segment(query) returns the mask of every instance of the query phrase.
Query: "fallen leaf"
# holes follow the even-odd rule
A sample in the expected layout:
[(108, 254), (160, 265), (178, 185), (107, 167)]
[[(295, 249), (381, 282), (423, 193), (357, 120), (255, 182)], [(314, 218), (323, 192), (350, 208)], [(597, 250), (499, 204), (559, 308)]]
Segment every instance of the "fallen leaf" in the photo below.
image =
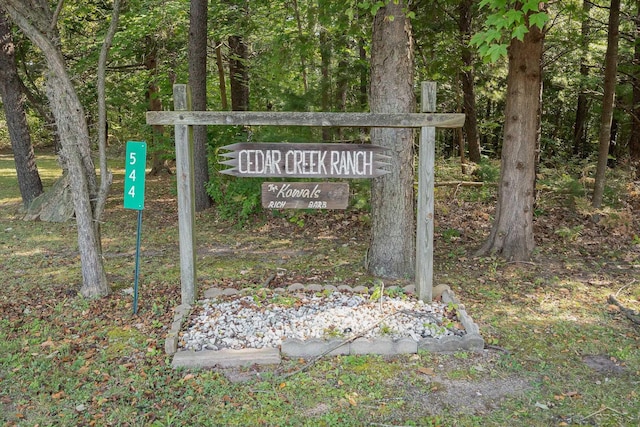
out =
[(357, 402), (356, 398), (358, 397), (358, 394), (354, 392), (354, 393), (347, 394), (345, 397), (346, 397), (350, 405), (355, 406), (357, 406)]
[(549, 409), (548, 405), (542, 403), (536, 402), (535, 405), (536, 408), (547, 410)]
[(55, 393), (51, 395), (51, 398), (56, 400), (61, 399), (66, 396), (64, 391), (60, 391), (60, 392)]
[(40, 347), (43, 348), (50, 347), (54, 346), (54, 342), (53, 342), (51, 337), (47, 337), (49, 338), (44, 342), (40, 344)]
[(435, 375), (434, 369), (432, 368), (419, 367), (418, 369), (417, 367), (418, 372), (419, 372), (426, 375), (431, 375), (429, 376)]

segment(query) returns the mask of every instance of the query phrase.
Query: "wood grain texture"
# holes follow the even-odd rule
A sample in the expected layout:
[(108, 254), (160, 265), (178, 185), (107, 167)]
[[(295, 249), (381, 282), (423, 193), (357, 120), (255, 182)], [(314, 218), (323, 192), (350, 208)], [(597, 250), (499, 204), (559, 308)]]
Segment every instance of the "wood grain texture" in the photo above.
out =
[(465, 115), (460, 113), (343, 113), (315, 112), (243, 112), (239, 111), (229, 112), (197, 111), (148, 111), (146, 115), (147, 124), (154, 125), (240, 125), (307, 126), (363, 127), (412, 128), (428, 127), (449, 128), (463, 127)]

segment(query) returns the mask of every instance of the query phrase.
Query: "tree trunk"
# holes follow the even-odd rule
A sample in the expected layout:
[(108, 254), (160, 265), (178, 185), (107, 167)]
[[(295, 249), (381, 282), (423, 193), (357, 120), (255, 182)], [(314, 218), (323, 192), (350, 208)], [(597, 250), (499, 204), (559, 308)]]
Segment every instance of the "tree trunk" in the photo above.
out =
[[(190, 5), (189, 61), (189, 83), (191, 87), (192, 99), (192, 107), (194, 111), (205, 111), (207, 107), (207, 86), (206, 82), (207, 46), (207, 22), (208, 0), (191, 0)], [(195, 209), (198, 213), (207, 209), (212, 205), (211, 199), (205, 188), (209, 181), (207, 135), (207, 126), (193, 126), (193, 134)]]
[(359, 77), (359, 94), (358, 98), (360, 106), (364, 112), (366, 110), (368, 102), (368, 86), (369, 70), (364, 64), (368, 63), (367, 52), (365, 46), (365, 42), (364, 38), (360, 38), (358, 41), (359, 64), (358, 66), (360, 70)]
[[(330, 93), (331, 89), (330, 73), (331, 53), (331, 47), (329, 41), (329, 34), (323, 24), (320, 30), (319, 38), (321, 62), (321, 111), (326, 112), (331, 111), (331, 105), (330, 101), (331, 97)], [(321, 131), (322, 133), (322, 140), (329, 143), (333, 138), (332, 128), (324, 126)]]
[(599, 149), (592, 203), (593, 208), (600, 208), (602, 204), (605, 184), (605, 176), (609, 151), (614, 104), (617, 73), (618, 50), (620, 11), (620, 0), (611, 0), (608, 28), (607, 50), (605, 57), (604, 84), (603, 104), (600, 124), (599, 141)]
[(228, 38), (230, 50), (229, 66), (230, 70), (231, 102), (231, 107), (233, 111), (247, 111), (249, 108), (249, 80), (247, 63), (248, 61), (248, 49), (241, 36), (234, 35)]
[(586, 127), (589, 107), (589, 103), (585, 92), (586, 80), (588, 78), (589, 70), (585, 58), (588, 52), (590, 27), (589, 12), (591, 8), (590, 0), (583, 0), (583, 16), (581, 30), (581, 50), (583, 54), (580, 59), (580, 72), (581, 82), (578, 96), (573, 138), (573, 154), (578, 155), (582, 154), (583, 158), (587, 156), (586, 147)]
[[(162, 111), (162, 101), (159, 95), (159, 89), (156, 83), (157, 65), (157, 50), (150, 39), (146, 37), (146, 50), (144, 60), (145, 69), (149, 72), (149, 79), (147, 83), (147, 89), (145, 93), (145, 98), (148, 105), (148, 111)], [(151, 165), (150, 175), (155, 176), (165, 173), (171, 173), (166, 161), (165, 156), (165, 150), (163, 149), (164, 129), (164, 125), (152, 125), (152, 141), (150, 145)]]
[(218, 72), (219, 82), (219, 86), (221, 102), (221, 107), (224, 112), (228, 109), (228, 105), (226, 87), (225, 74), (222, 57), (221, 46), (221, 42), (216, 40), (216, 45), (215, 49), (216, 55), (216, 61)]
[(542, 72), (541, 65), (544, 35), (537, 26), (531, 26), (522, 41), (513, 38), (508, 50), (509, 58), (505, 115), (504, 137), (502, 146), (501, 171), (495, 219), (488, 239), (477, 255), (495, 253), (510, 261), (521, 261), (529, 259), (535, 246), (533, 227), (533, 215), (535, 180), (535, 166), (539, 124), (540, 96), (542, 81)]
[(636, 0), (637, 10), (635, 32), (635, 38), (633, 67), (633, 71), (631, 79), (633, 90), (631, 116), (631, 131), (629, 141), (629, 153), (632, 165), (635, 167), (636, 179), (640, 179), (640, 0)]
[[(337, 63), (337, 76), (335, 100), (336, 110), (340, 112), (347, 112), (347, 98), (349, 87), (349, 71), (348, 67), (349, 65), (347, 60), (343, 58)], [(342, 127), (336, 127), (334, 132), (335, 136), (338, 140), (342, 140), (344, 133)]]
[[(78, 237), (78, 243), (83, 281), (80, 291), (85, 297), (96, 297), (106, 295), (109, 290), (99, 244), (100, 240), (93, 223), (93, 210), (92, 201), (97, 197), (98, 189), (95, 168), (91, 157), (89, 133), (83, 108), (71, 81), (60, 49), (53, 41), (51, 11), (45, 8), (31, 8), (16, 0), (5, 0), (6, 10), (12, 19), (32, 42), (42, 50), (49, 69), (46, 78), (47, 94), (56, 123), (62, 145), (62, 154), (67, 164), (75, 211)], [(39, 28), (33, 25), (44, 26)]]
[[(298, 2), (297, 0), (292, 0), (292, 4), (294, 9), (294, 16), (296, 21), (298, 36), (301, 46), (305, 44), (305, 38), (303, 32), (302, 24)], [(306, 94), (308, 91), (308, 80), (307, 71), (306, 56), (303, 49), (299, 49), (300, 53), (300, 59), (301, 73), (304, 92)]]
[[(413, 278), (415, 273), (415, 200), (413, 188), (414, 174), (414, 130), (408, 129), (373, 128), (371, 132), (371, 143), (387, 148), (391, 153), (391, 172), (372, 181), (372, 194), (371, 198), (372, 210), (371, 242), (367, 259), (367, 267), (370, 273), (379, 277), (402, 278)], [(375, 113), (408, 113), (415, 112), (416, 107), (415, 103), (413, 65), (413, 46), (411, 24), (404, 14), (403, 9), (406, 5), (404, 1), (392, 2), (377, 11), (373, 24), (371, 59), (371, 111)]]
[[(474, 67), (473, 54), (469, 45), (469, 41), (472, 34), (471, 26), (472, 22), (472, 0), (461, 0), (459, 7), (459, 29), (462, 40), (462, 59), (463, 67), (461, 75), (463, 89), (465, 121), (464, 126), (464, 131), (466, 135), (469, 153), (469, 159), (475, 163), (479, 163), (481, 159), (481, 154), (477, 120), (477, 114), (474, 85)], [(465, 147), (461, 145), (461, 157), (463, 157)]]
[(43, 188), (36, 162), (24, 108), (24, 95), (21, 90), (22, 86), (17, 70), (13, 41), (9, 24), (2, 9), (0, 9), (0, 91), (11, 142), (19, 188), (24, 207), (28, 208), (32, 201), (43, 192)]
[[(97, 238), (100, 239), (101, 234), (100, 227), (102, 218), (113, 176), (107, 165), (107, 149), (108, 129), (107, 116), (106, 93), (106, 72), (108, 53), (117, 29), (119, 18), (121, 0), (114, 0), (111, 22), (101, 49), (98, 63), (97, 82), (98, 106), (98, 138), (100, 173), (100, 186), (93, 211), (94, 223)], [(101, 249), (102, 245), (100, 240), (97, 246)]]

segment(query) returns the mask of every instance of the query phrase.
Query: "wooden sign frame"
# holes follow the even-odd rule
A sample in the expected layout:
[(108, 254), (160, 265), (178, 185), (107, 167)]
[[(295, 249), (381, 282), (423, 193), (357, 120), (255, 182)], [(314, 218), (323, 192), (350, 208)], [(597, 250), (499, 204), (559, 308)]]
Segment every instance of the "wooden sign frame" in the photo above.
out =
[(182, 303), (190, 305), (195, 302), (196, 290), (196, 266), (194, 225), (195, 221), (193, 147), (191, 125), (268, 125), (402, 128), (420, 128), (416, 246), (416, 270), (415, 279), (417, 294), (420, 299), (429, 302), (432, 298), (433, 272), (434, 173), (435, 153), (435, 127), (448, 128), (458, 128), (464, 125), (464, 114), (435, 114), (436, 82), (422, 82), (422, 113), (391, 114), (359, 113), (232, 112), (191, 111), (190, 89), (186, 84), (174, 84), (174, 111), (154, 111), (146, 113), (146, 122), (150, 125), (175, 125), (175, 136), (178, 201)]

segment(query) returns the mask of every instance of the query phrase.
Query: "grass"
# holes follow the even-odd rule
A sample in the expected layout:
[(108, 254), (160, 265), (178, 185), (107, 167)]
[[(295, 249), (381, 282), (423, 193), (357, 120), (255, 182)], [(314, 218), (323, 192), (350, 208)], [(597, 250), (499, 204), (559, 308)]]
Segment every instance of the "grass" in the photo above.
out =
[[(279, 367), (252, 367), (235, 370), (175, 370), (163, 350), (163, 341), (180, 297), (175, 184), (171, 177), (149, 178), (143, 223), (139, 315), (133, 316), (131, 296), (123, 292), (133, 284), (136, 213), (122, 209), (122, 170), (113, 159), (115, 177), (103, 227), (105, 264), (113, 291), (109, 296), (93, 302), (77, 296), (80, 274), (74, 223), (25, 222), (20, 218), (21, 206), (11, 156), (0, 155), (0, 252), (3, 283), (0, 292), (0, 426), (93, 425), (169, 426), (196, 425), (360, 426), (365, 425), (476, 426), (640, 425), (639, 395), (640, 347), (638, 328), (605, 301), (611, 293), (630, 308), (639, 309), (638, 261), (640, 252), (637, 210), (633, 224), (592, 224), (553, 190), (542, 191), (544, 211), (536, 220), (537, 251), (531, 263), (511, 264), (495, 257), (473, 258), (489, 229), (495, 196), (490, 189), (437, 189), (435, 282), (449, 284), (477, 324), (490, 348), (481, 354), (472, 353), (403, 355), (398, 357), (362, 356), (325, 357), (307, 371), (282, 379), (301, 365), (300, 360), (285, 360)], [(197, 215), (198, 282), (202, 289), (210, 285), (259, 288), (270, 278), (272, 287), (293, 283), (374, 284), (362, 267), (368, 237), (366, 213), (336, 212), (320, 215), (303, 214), (303, 228), (283, 218), (270, 217), (241, 230), (210, 212)], [(53, 156), (38, 155), (38, 165), (47, 187), (60, 174)], [(439, 174), (453, 173), (457, 165), (438, 162)], [(618, 196), (631, 207), (640, 205), (630, 192)], [(589, 365), (587, 356), (596, 356), (601, 365)]]

